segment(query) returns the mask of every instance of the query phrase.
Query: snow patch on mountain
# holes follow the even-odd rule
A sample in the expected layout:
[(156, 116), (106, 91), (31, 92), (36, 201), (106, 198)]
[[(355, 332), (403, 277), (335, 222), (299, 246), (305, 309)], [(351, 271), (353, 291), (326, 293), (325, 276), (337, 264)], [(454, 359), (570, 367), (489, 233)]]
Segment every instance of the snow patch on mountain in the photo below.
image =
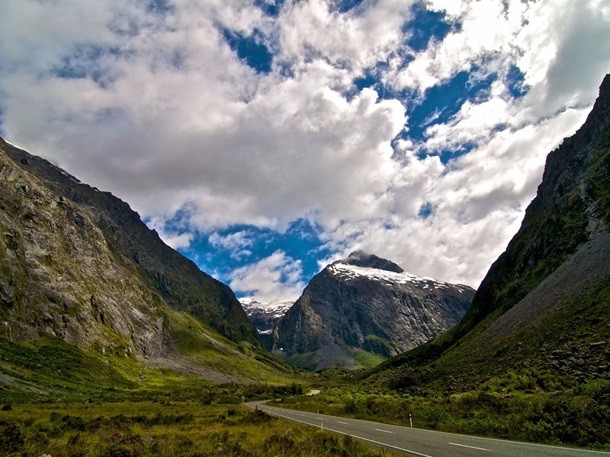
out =
[(291, 300), (286, 300), (274, 302), (262, 303), (251, 297), (244, 297), (239, 300), (245, 312), (260, 334), (271, 334), (275, 323), (285, 315), (288, 310), (295, 302)]
[(442, 288), (457, 287), (460, 292), (462, 287), (468, 287), (461, 285), (449, 284), (430, 277), (419, 277), (407, 272), (398, 273), (374, 268), (356, 266), (339, 261), (328, 267), (328, 271), (336, 277), (346, 280), (352, 280), (358, 278), (366, 278), (372, 280), (384, 282), (391, 284), (402, 284), (415, 283), (423, 289), (437, 289)]

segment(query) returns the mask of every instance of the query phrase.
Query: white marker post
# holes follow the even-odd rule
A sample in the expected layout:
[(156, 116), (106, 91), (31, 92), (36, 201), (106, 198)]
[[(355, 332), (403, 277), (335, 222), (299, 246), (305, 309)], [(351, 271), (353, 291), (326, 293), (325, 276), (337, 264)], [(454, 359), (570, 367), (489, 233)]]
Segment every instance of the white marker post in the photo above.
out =
[(412, 415), (410, 412), (409, 415), (410, 426), (412, 429), (413, 425)]

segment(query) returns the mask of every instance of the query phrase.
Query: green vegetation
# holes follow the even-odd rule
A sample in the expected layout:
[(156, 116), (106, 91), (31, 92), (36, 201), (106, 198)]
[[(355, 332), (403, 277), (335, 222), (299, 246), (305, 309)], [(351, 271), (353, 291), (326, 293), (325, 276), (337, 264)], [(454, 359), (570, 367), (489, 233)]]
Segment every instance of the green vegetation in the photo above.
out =
[[(448, 339), (446, 335), (428, 345), (424, 345), (372, 370), (376, 372), (374, 382), (377, 387), (401, 390), (417, 395), (430, 391), (456, 393), (473, 390), (491, 378), (504, 376), (518, 367), (531, 369), (541, 373), (551, 372), (569, 389), (575, 384), (587, 382), (598, 378), (610, 379), (607, 357), (610, 335), (607, 323), (610, 322), (610, 277), (575, 298), (563, 302), (559, 297), (553, 310), (521, 330), (494, 344), (478, 338), (478, 334), (474, 332), (449, 349), (442, 345)], [(445, 353), (438, 354), (443, 348)]]
[(199, 320), (185, 312), (171, 314), (170, 334), (177, 345), (178, 350), (192, 363), (197, 366), (203, 366), (209, 369), (235, 379), (282, 384), (297, 376), (294, 368), (287, 364), (282, 362), (257, 345), (252, 344), (246, 340), (236, 343), (216, 332), (203, 326)]
[[(197, 271), (184, 283), (180, 278), (195, 266), (176, 259), (175, 270), (158, 261), (168, 253), (158, 242), (152, 255), (143, 243), (132, 254), (131, 239), (113, 235), (112, 226), (102, 228), (117, 253), (126, 245), (130, 256), (115, 256), (124, 268), (114, 278), (129, 278), (130, 282), (113, 281), (118, 295), (150, 306), (140, 310), (163, 322), (173, 357), (142, 362), (133, 353), (133, 342), (113, 330), (93, 301), (98, 285), (95, 276), (82, 277), (69, 247), (41, 260), (43, 266), (58, 265), (73, 274), (95, 313), (98, 332), (83, 350), (50, 336), (31, 342), (11, 342), (11, 327), (3, 328), (8, 339), (0, 338), (0, 454), (11, 456), (145, 456), (149, 455), (192, 456), (374, 456), (391, 454), (322, 431), (287, 423), (241, 406), (242, 401), (277, 399), (295, 409), (408, 425), (411, 416), (416, 427), (452, 432), (552, 444), (572, 445), (610, 451), (610, 377), (608, 351), (610, 344), (610, 278), (599, 279), (566, 298), (556, 292), (552, 306), (518, 323), (501, 337), (485, 330), (567, 259), (587, 236), (593, 220), (610, 224), (610, 133), (606, 131), (594, 146), (597, 153), (587, 158), (578, 152), (581, 140), (567, 140), (548, 162), (541, 193), (528, 209), (522, 228), (493, 267), (476, 296), (474, 306), (462, 323), (432, 342), (375, 367), (383, 358), (358, 349), (350, 354), (363, 371), (339, 369), (307, 374), (297, 371), (261, 349), (228, 292), (211, 281), (200, 283)], [(32, 303), (25, 300), (25, 266), (6, 257), (1, 270), (6, 278), (16, 278), (15, 294), (4, 308), (23, 317)], [(0, 255), (9, 248), (17, 253), (19, 232), (0, 222), (5, 237), (0, 240)], [(316, 353), (294, 356), (290, 362), (308, 369), (317, 366)], [(131, 216), (132, 230), (140, 230), (142, 239), (154, 236), (135, 222), (135, 215), (116, 207), (113, 211)], [(64, 300), (57, 290), (36, 294), (58, 307)], [(75, 302), (65, 310), (67, 317), (76, 318), (82, 304)], [(369, 334), (367, 343), (388, 346), (390, 342)], [(312, 386), (322, 391), (318, 396), (305, 395)], [(141, 273), (138, 265), (158, 265)], [(166, 308), (161, 297), (177, 306)], [(221, 307), (229, 314), (218, 317)], [(90, 198), (103, 198), (94, 191)]]
[(357, 348), (352, 348), (351, 355), (358, 367), (367, 368), (371, 368), (377, 366), (384, 361), (388, 359), (380, 355), (371, 353)]
[[(286, 358), (287, 362), (293, 366), (298, 367), (305, 370), (312, 371), (316, 368), (319, 362), (317, 354), (314, 352), (306, 352), (308, 353), (296, 354)], [(278, 356), (282, 357), (282, 354), (278, 354)]]
[[(387, 360), (386, 357), (376, 354), (371, 353), (362, 349), (346, 346), (341, 347), (353, 360), (356, 366), (353, 369), (372, 368)], [(307, 352), (309, 353), (295, 354), (284, 359), (293, 366), (309, 371), (315, 371), (320, 361), (320, 355), (316, 352)], [(281, 353), (277, 356), (284, 357)]]
[(519, 372), (510, 371), (503, 376), (489, 379), (475, 390), (445, 395), (434, 391), (415, 396), (394, 391), (382, 393), (365, 393), (361, 390), (341, 388), (324, 389), (318, 396), (303, 396), (286, 399), (285, 403), (288, 407), (307, 411), (403, 425), (409, 425), (409, 414), (413, 415), (414, 427), (458, 433), (551, 444), (574, 445), (606, 450), (610, 450), (610, 379), (600, 379), (582, 384), (573, 382), (569, 383), (551, 373), (525, 369)]
[(371, 448), (348, 437), (340, 437), (305, 426), (289, 424), (259, 411), (248, 410), (243, 406), (229, 403), (206, 405), (196, 401), (164, 402), (143, 401), (139, 402), (91, 403), (27, 404), (4, 407), (0, 413), (0, 448), (5, 456), (37, 456), (48, 454), (54, 457), (84, 456), (93, 457), (122, 456), (222, 456), (245, 457), (282, 456), (288, 457), (349, 456), (378, 457), (396, 455), (383, 450)]
[(192, 372), (149, 367), (126, 353), (107, 353), (103, 355), (93, 349), (87, 351), (81, 350), (56, 338), (43, 338), (34, 343), (12, 343), (0, 337), (0, 403), (44, 402), (51, 401), (80, 401), (87, 399), (111, 401), (128, 397), (146, 398), (152, 395), (170, 398), (193, 398), (191, 392), (208, 389), (215, 384), (202, 378), (204, 372), (195, 370), (207, 370), (210, 366), (210, 376), (217, 376), (216, 381), (245, 380), (250, 380), (281, 387), (305, 378), (268, 355), (244, 342), (239, 346), (217, 335), (208, 335), (199, 333), (202, 345), (200, 349), (184, 356), (185, 364)]

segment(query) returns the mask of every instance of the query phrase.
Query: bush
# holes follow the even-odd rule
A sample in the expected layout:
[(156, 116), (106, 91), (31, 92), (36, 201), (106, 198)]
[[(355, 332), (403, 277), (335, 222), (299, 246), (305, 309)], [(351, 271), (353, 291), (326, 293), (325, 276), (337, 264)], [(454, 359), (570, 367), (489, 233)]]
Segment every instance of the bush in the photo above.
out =
[(525, 422), (524, 427), (525, 435), (528, 441), (537, 442), (551, 442), (554, 438), (553, 428), (552, 425), (543, 420), (539, 420), (539, 421), (535, 423), (528, 421)]
[(289, 455), (295, 453), (296, 444), (293, 438), (284, 434), (280, 435), (278, 434), (273, 434), (266, 439), (263, 444), (263, 448), (266, 454), (273, 455), (279, 454), (282, 455)]
[(12, 453), (21, 450), (24, 444), (24, 438), (20, 428), (17, 423), (7, 423), (5, 424), (0, 424), (0, 450), (4, 451), (8, 453)]
[(262, 424), (271, 422), (274, 418), (261, 410), (257, 410), (252, 411), (248, 412), (240, 421), (241, 424)]

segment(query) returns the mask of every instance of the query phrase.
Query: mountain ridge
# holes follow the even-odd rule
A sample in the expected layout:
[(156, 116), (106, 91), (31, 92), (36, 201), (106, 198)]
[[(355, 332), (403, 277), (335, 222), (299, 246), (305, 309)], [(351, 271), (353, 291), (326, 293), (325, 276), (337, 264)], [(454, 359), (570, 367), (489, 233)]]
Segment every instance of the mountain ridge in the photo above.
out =
[(267, 376), (272, 379), (287, 368), (265, 353), (258, 341), (258, 335), (232, 291), (225, 285), (199, 270), (194, 263), (164, 244), (157, 233), (147, 227), (129, 205), (108, 193), (92, 188), (50, 163), (0, 140), (0, 354), (0, 371), (24, 387), (33, 372), (18, 354), (24, 351), (55, 351), (69, 357), (78, 355), (116, 369), (129, 365), (131, 373), (135, 373), (141, 364), (194, 375), (215, 382), (247, 381)]
[[(585, 122), (580, 129), (549, 154), (537, 194), (528, 207), (519, 230), (511, 240), (506, 249), (491, 266), (475, 295), (470, 309), (459, 324), (442, 336), (379, 367), (377, 373), (394, 387), (424, 385), (448, 378), (455, 379), (449, 390), (475, 386), (491, 376), (501, 376), (509, 370), (519, 370), (526, 366), (563, 378), (567, 376), (584, 382), (607, 374), (610, 329), (610, 231), (610, 75), (606, 75), (600, 87), (600, 94)], [(466, 364), (473, 368), (467, 371), (462, 368)]]
[(400, 266), (386, 259), (381, 258), (373, 254), (369, 254), (360, 249), (349, 254), (349, 256), (345, 259), (339, 260), (333, 263), (342, 263), (355, 266), (377, 269), (398, 273), (403, 273), (404, 271)]
[(334, 367), (352, 368), (359, 365), (374, 364), (389, 356), (395, 355), (426, 341), (457, 322), (466, 310), (474, 291), (467, 286), (455, 286), (428, 278), (420, 278), (405, 272), (394, 263), (357, 250), (346, 259), (333, 262), (312, 278), (301, 296), (279, 321), (273, 331), (273, 352), (296, 366), (317, 370)]
[[(125, 203), (108, 192), (100, 191), (81, 182), (76, 178), (42, 158), (30, 154), (7, 143), (0, 137), (0, 147), (25, 171), (32, 172), (61, 198), (71, 201), (78, 205), (85, 205), (99, 212), (99, 218), (96, 222), (108, 244), (126, 253), (127, 261), (134, 262), (141, 267), (150, 282), (169, 303), (180, 303), (222, 333), (229, 330), (224, 321), (234, 319), (249, 329), (245, 330), (243, 336), (253, 331), (232, 291), (225, 285), (200, 270), (194, 263), (166, 245), (154, 230), (150, 230), (141, 220), (138, 214)], [(193, 294), (186, 291), (185, 283), (196, 289), (201, 289), (199, 282), (214, 285), (205, 293), (214, 295), (213, 299), (222, 305), (213, 307), (218, 312), (220, 319), (200, 304)], [(126, 228), (130, 236), (122, 238), (120, 228)], [(254, 343), (255, 339), (250, 335), (249, 339)], [(239, 329), (233, 337), (238, 338)], [(181, 280), (175, 280), (179, 274)], [(188, 303), (184, 300), (187, 295)], [(148, 249), (143, 248), (144, 243)], [(154, 250), (149, 250), (152, 245)]]

